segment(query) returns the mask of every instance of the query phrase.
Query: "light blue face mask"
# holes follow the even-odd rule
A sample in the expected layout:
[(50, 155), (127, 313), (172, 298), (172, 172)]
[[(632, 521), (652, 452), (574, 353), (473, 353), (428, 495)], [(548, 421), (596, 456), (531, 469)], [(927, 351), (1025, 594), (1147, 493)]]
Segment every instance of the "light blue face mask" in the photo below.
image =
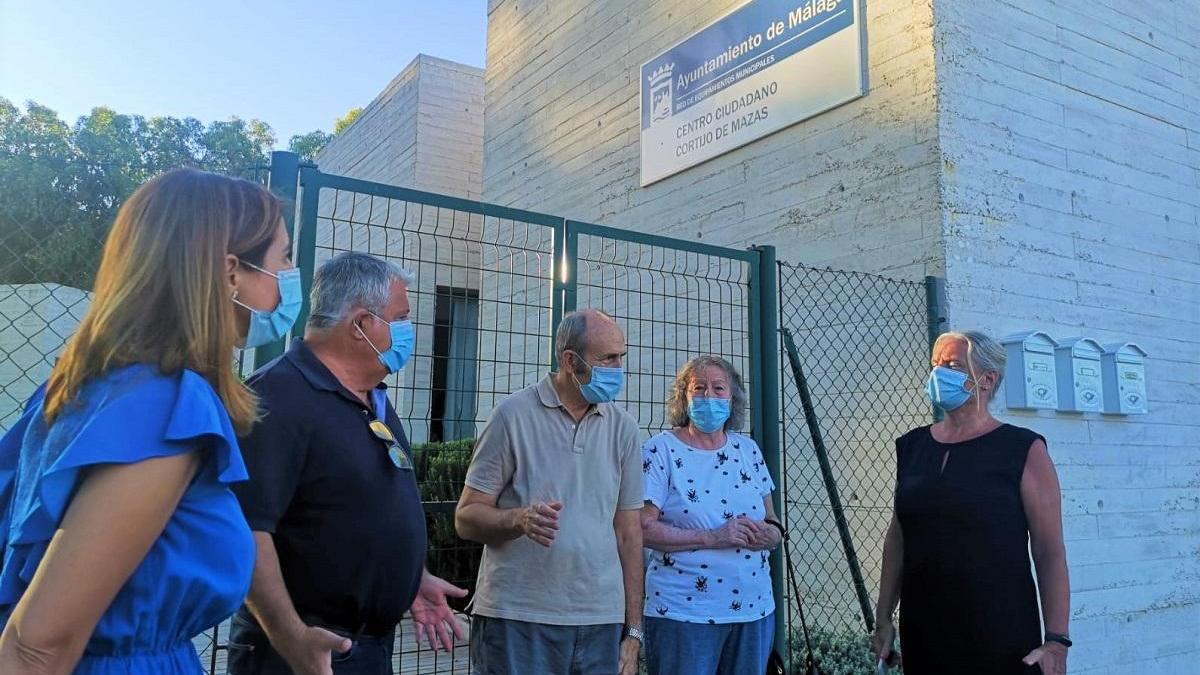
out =
[(585, 400), (592, 404), (606, 403), (614, 401), (622, 390), (624, 378), (623, 369), (619, 367), (613, 367), (595, 366), (586, 362), (578, 353), (573, 352), (591, 371), (590, 381), (586, 384), (580, 384), (581, 394)]
[(372, 312), (371, 315), (389, 325), (390, 345), (386, 351), (380, 351), (366, 335), (359, 325), (358, 330), (371, 347), (377, 354), (380, 361), (385, 367), (389, 374), (399, 372), (410, 359), (413, 353), (415, 344), (415, 328), (408, 319), (388, 322)]
[(933, 405), (942, 410), (948, 412), (959, 408), (969, 400), (972, 394), (964, 387), (969, 379), (967, 374), (946, 367), (938, 366), (933, 368), (925, 384), (926, 393)]
[(708, 397), (694, 397), (688, 403), (688, 418), (697, 429), (705, 433), (713, 433), (723, 428), (731, 413), (731, 403), (730, 399)]
[(249, 349), (273, 343), (285, 337), (294, 324), (299, 315), (302, 304), (302, 288), (299, 268), (293, 268), (273, 273), (246, 261), (239, 261), (243, 265), (276, 279), (279, 291), (280, 299), (275, 309), (269, 312), (255, 309), (238, 300), (236, 291), (232, 301), (250, 312), (249, 327), (242, 348)]

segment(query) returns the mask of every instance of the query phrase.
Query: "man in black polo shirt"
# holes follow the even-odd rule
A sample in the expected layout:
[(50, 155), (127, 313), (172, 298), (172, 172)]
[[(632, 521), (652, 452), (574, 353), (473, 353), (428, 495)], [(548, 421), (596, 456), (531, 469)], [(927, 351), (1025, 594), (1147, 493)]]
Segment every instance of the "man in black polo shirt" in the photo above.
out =
[(312, 309), (303, 341), (295, 340), (288, 352), (256, 373), (248, 382), (261, 398), (262, 419), (241, 443), (250, 478), (235, 488), (259, 550), (247, 602), (233, 618), (229, 648), (230, 675), (323, 674), (390, 674), (395, 627), (410, 606), (419, 639), (425, 634), (448, 649), (463, 632), (446, 603), (446, 595), (461, 597), (467, 593), (424, 571), (426, 544), (425, 518), (413, 473), (408, 441), (382, 380), (403, 367), (414, 347), (407, 288), (413, 276), (392, 264), (362, 253), (345, 253), (329, 261), (316, 273), (311, 294)]

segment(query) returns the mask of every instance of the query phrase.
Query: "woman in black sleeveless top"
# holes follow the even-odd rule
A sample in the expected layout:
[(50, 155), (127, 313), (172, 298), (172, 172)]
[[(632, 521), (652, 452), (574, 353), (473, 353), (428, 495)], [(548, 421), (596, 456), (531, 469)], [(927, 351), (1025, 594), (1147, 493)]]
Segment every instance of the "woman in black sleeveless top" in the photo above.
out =
[[(987, 409), (1003, 375), (1005, 350), (987, 335), (973, 332), (943, 334), (934, 345), (931, 374), (925, 386), (933, 404), (946, 413), (944, 420), (912, 431), (897, 440), (897, 479), (895, 511), (886, 539), (874, 647), (879, 658), (888, 657), (894, 635), (892, 612), (900, 605), (900, 650), (907, 675), (950, 674), (990, 675), (1027, 674), (1063, 675), (1068, 647), (1069, 586), (1061, 524), (1061, 494), (1044, 438), (1031, 430), (998, 422)], [(1043, 616), (1039, 617), (1037, 592), (1030, 565), (1030, 550), (1040, 583)]]

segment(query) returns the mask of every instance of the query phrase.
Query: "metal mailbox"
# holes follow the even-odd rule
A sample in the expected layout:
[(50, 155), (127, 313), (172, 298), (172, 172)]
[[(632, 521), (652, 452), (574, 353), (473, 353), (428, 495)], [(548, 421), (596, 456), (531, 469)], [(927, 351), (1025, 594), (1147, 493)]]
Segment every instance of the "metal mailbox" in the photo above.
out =
[(1104, 349), (1096, 340), (1082, 337), (1074, 337), (1058, 341), (1055, 354), (1056, 360), (1058, 399), (1058, 410), (1072, 412), (1101, 412), (1103, 408), (1103, 380), (1101, 370), (1101, 359)]
[(1058, 407), (1055, 349), (1058, 344), (1047, 334), (1040, 331), (1027, 331), (1007, 336), (1001, 340), (1007, 351), (1008, 360), (1005, 374), (1007, 407), (1014, 408), (1053, 409)]
[(1135, 343), (1113, 343), (1105, 346), (1101, 359), (1104, 393), (1104, 412), (1112, 414), (1143, 414), (1148, 413), (1145, 374), (1145, 359), (1148, 354)]

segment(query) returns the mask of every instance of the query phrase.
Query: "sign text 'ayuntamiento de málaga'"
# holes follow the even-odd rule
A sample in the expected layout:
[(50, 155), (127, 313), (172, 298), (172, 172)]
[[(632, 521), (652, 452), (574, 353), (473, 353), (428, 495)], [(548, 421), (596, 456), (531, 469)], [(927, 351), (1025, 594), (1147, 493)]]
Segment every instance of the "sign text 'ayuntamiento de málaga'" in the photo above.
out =
[(753, 0), (642, 65), (641, 74), (641, 184), (645, 186), (865, 94), (861, 21), (858, 0)]

